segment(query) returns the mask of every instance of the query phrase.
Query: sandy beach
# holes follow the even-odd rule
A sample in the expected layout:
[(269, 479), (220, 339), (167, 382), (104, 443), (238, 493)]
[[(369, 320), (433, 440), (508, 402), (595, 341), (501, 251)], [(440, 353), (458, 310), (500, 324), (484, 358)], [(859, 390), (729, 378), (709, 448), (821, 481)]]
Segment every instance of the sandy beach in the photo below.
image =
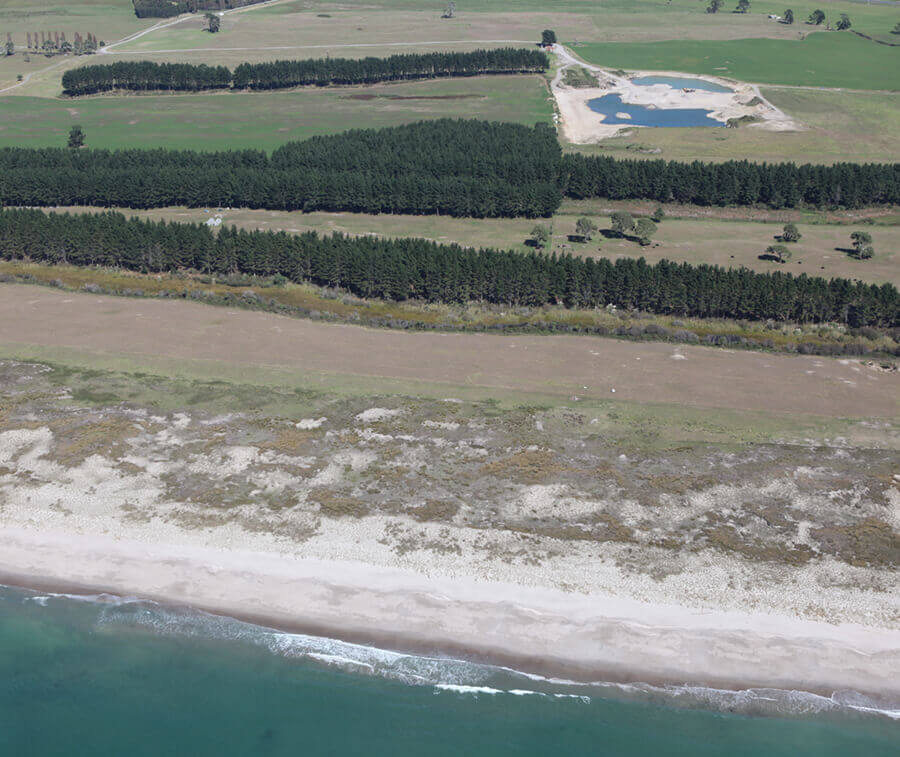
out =
[(833, 625), (763, 614), (693, 611), (673, 605), (655, 605), (595, 594), (569, 594), (496, 582), (449, 580), (349, 561), (294, 560), (271, 554), (149, 544), (100, 536), (75, 536), (69, 533), (3, 528), (0, 532), (0, 583), (79, 593), (105, 592), (186, 605), (275, 627), (408, 651), (454, 655), (506, 665), (532, 673), (589, 681), (640, 681), (652, 683), (691, 683), (718, 688), (772, 687), (825, 693), (847, 688), (875, 695), (900, 697), (900, 630), (874, 629), (852, 624)]

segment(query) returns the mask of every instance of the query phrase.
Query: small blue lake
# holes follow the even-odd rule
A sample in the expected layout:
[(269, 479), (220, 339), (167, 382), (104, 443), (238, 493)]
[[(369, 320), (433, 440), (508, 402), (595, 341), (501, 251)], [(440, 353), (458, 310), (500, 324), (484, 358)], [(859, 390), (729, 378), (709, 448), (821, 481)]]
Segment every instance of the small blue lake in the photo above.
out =
[[(587, 104), (591, 110), (604, 115), (604, 123), (614, 125), (627, 125), (657, 127), (722, 127), (724, 123), (708, 116), (712, 111), (705, 109), (673, 109), (651, 108), (640, 105), (623, 103), (619, 94), (609, 94), (602, 97), (590, 100)], [(619, 118), (616, 113), (627, 113), (631, 118)]]
[(644, 86), (649, 86), (659, 84), (664, 84), (674, 89), (692, 89), (711, 92), (722, 93), (733, 92), (733, 89), (711, 82), (702, 79), (683, 77), (651, 76), (646, 76), (633, 79), (632, 83)]

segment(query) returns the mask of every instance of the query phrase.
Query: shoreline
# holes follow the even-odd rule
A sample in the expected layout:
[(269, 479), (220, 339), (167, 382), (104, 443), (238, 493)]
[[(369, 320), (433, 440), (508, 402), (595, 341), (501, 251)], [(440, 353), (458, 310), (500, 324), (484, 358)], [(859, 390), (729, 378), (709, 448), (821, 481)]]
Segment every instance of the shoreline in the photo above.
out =
[(843, 688), (900, 702), (900, 629), (827, 623), (783, 615), (690, 609), (598, 594), (576, 594), (515, 584), (425, 575), (415, 571), (354, 562), (299, 559), (277, 554), (145, 542), (7, 527), (0, 530), (0, 584), (53, 593), (86, 594), (105, 593), (154, 601), (167, 606), (184, 606), (278, 630), (322, 637), (418, 655), (447, 656), (575, 682), (642, 683), (665, 686), (686, 684), (729, 690), (766, 688), (803, 691), (828, 697)]

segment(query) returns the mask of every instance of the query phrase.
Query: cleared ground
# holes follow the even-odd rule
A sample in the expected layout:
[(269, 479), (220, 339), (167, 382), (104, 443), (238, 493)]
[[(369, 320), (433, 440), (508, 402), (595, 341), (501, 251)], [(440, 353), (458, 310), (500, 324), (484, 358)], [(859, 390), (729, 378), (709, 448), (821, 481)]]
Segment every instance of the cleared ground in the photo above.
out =
[[(223, 222), (244, 228), (296, 232), (310, 230), (393, 237), (421, 237), (444, 243), (456, 243), (473, 247), (531, 250), (525, 243), (537, 222), (552, 226), (553, 248), (592, 257), (644, 257), (653, 262), (664, 258), (680, 262), (719, 264), (726, 267), (744, 266), (761, 272), (777, 270), (828, 277), (836, 276), (878, 283), (890, 282), (900, 286), (900, 225), (831, 225), (819, 223), (798, 223), (803, 239), (789, 246), (794, 256), (787, 265), (759, 258), (768, 246), (776, 243), (785, 221), (769, 223), (709, 218), (684, 219), (668, 218), (659, 225), (651, 246), (641, 247), (637, 242), (612, 236), (610, 214), (614, 208), (632, 208), (649, 215), (653, 205), (598, 202), (567, 202), (553, 219), (537, 221), (533, 219), (460, 219), (437, 216), (375, 215), (343, 213), (310, 213), (255, 210), (230, 210), (222, 212)], [(204, 222), (217, 213), (200, 209), (166, 208), (146, 211), (126, 211), (127, 215), (184, 222)], [(871, 232), (876, 253), (870, 260), (858, 260), (850, 255), (850, 233), (857, 228)], [(583, 215), (592, 218), (601, 230), (590, 243), (572, 242), (567, 238), (575, 233), (576, 220)], [(58, 210), (76, 212), (102, 212), (102, 209), (77, 207)], [(689, 212), (712, 212), (716, 209), (685, 209)], [(677, 206), (668, 212), (679, 213)]]
[(107, 148), (164, 146), (172, 148), (208, 149), (255, 148), (271, 150), (290, 140), (343, 131), (350, 128), (381, 127), (442, 117), (464, 117), (525, 123), (549, 122), (552, 110), (543, 77), (529, 75), (441, 80), (350, 88), (309, 89), (277, 93), (185, 95), (87, 98), (67, 101), (46, 98), (14, 97), (0, 98), (0, 146), (64, 146), (72, 124), (82, 124), (89, 146)]
[(213, 308), (188, 302), (150, 301), (56, 292), (5, 284), (0, 299), (0, 346), (20, 355), (48, 348), (58, 354), (72, 351), (129, 360), (163, 359), (196, 363), (221, 362), (250, 373), (262, 368), (292, 376), (292, 382), (304, 377), (308, 386), (326, 387), (362, 381), (367, 387), (403, 386), (417, 396), (452, 397), (454, 390), (473, 389), (482, 393), (528, 392), (558, 398), (610, 399), (722, 410), (836, 417), (896, 418), (900, 399), (900, 374), (857, 362), (661, 344), (634, 344), (588, 337), (501, 336), (399, 332), (330, 324), (247, 311)]

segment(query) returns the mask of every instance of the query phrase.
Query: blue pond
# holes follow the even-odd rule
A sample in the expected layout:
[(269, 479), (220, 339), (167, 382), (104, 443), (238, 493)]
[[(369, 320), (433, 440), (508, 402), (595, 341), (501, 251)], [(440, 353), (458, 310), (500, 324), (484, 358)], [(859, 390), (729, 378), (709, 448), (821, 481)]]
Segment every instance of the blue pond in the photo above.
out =
[(664, 84), (674, 89), (682, 89), (686, 88), (704, 91), (722, 93), (733, 92), (733, 89), (711, 82), (702, 79), (682, 77), (650, 76), (646, 76), (633, 79), (632, 82), (637, 85), (648, 86), (659, 84)]
[[(593, 99), (588, 102), (588, 107), (593, 111), (604, 115), (604, 123), (614, 125), (627, 125), (657, 127), (708, 127), (725, 126), (722, 122), (707, 116), (712, 111), (704, 109), (655, 109), (640, 105), (623, 103), (619, 94), (609, 94), (602, 97)], [(616, 113), (627, 113), (631, 118), (619, 118)]]

